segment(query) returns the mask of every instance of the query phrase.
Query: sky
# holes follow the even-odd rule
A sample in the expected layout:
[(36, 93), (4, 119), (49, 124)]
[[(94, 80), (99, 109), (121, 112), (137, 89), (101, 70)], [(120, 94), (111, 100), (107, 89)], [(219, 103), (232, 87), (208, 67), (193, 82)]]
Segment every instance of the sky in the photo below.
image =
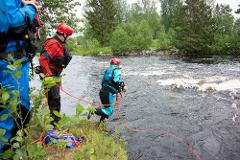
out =
[(240, 17), (240, 15), (235, 14), (235, 12), (238, 8), (239, 3), (240, 5), (240, 0), (216, 0), (216, 3), (223, 4), (229, 4), (232, 9), (233, 9), (232, 14), (236, 17)]
[[(236, 15), (234, 12), (237, 10), (239, 3), (240, 5), (240, 0), (215, 0), (216, 3), (223, 4), (229, 4), (230, 6), (233, 10), (232, 12), (235, 17), (240, 17), (240, 15)], [(76, 0), (78, 1), (83, 5), (77, 9), (78, 14), (79, 12), (78, 16), (81, 17), (83, 13), (83, 9), (82, 8), (85, 2), (85, 0)], [(129, 4), (131, 4), (138, 1), (136, 0), (127, 0), (128, 5)], [(156, 0), (156, 2), (159, 2), (159, 0)]]

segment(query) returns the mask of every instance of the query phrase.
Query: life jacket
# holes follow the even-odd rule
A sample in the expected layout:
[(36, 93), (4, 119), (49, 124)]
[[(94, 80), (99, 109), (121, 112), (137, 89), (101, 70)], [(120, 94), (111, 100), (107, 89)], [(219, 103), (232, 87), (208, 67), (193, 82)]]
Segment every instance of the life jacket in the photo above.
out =
[(113, 67), (109, 67), (105, 72), (102, 80), (102, 85), (103, 87), (107, 87), (112, 93), (120, 92), (121, 85), (125, 83), (124, 82), (120, 82), (118, 83), (114, 82), (114, 76), (115, 76), (114, 74), (115, 70), (119, 69), (115, 67), (111, 68)]
[[(49, 59), (49, 63), (53, 65), (58, 68), (66, 68), (67, 66), (70, 62), (72, 58), (72, 57), (68, 49), (60, 40), (56, 35), (55, 37), (47, 39), (44, 43), (42, 50), (40, 54), (43, 55)], [(59, 56), (53, 59), (50, 55), (45, 48), (50, 47), (54, 44), (58, 42), (61, 43), (64, 51), (63, 52), (63, 56)], [(46, 45), (47, 43), (45, 42), (50, 41), (50, 44), (49, 42), (47, 47)], [(57, 42), (55, 41), (53, 41), (53, 39), (57, 40)]]
[[(18, 54), (13, 56), (16, 58), (20, 58), (24, 55), (21, 53), (26, 52), (27, 58), (31, 59), (35, 56), (37, 48), (33, 43), (37, 38), (36, 37), (36, 31), (37, 31), (36, 27), (40, 27), (35, 24), (36, 23), (30, 24), (30, 19), (27, 13), (26, 14), (26, 22), (24, 25), (17, 27), (9, 27), (7, 32), (0, 32), (0, 53), (4, 53), (6, 51), (7, 47), (9, 41), (15, 41), (16, 43), (16, 51)], [(23, 43), (23, 45), (21, 45), (21, 40)]]

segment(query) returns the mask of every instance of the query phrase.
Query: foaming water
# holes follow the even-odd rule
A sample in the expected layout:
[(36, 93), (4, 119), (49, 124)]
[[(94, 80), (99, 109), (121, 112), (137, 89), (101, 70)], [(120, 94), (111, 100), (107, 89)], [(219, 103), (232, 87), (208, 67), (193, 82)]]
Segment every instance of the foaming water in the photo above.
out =
[(207, 91), (211, 90), (218, 91), (223, 91), (228, 90), (232, 91), (236, 89), (240, 89), (240, 80), (238, 79), (228, 80), (227, 81), (225, 77), (222, 77), (222, 80), (217, 77), (211, 77), (208, 79), (195, 79), (179, 78), (163, 80), (159, 80), (157, 81), (160, 85), (165, 86), (169, 86), (177, 88), (190, 88), (197, 89), (200, 91)]
[[(205, 160), (236, 160), (240, 159), (240, 154), (239, 150), (240, 146), (240, 81), (239, 75), (240, 69), (240, 63), (236, 60), (223, 60), (213, 59), (214, 64), (195, 63), (191, 63), (172, 57), (123, 57), (121, 59), (123, 66), (123, 71), (124, 79), (129, 89), (118, 109), (121, 119), (127, 127), (138, 129), (144, 129), (144, 131), (138, 132), (130, 132), (119, 125), (119, 118), (114, 115), (109, 119), (108, 124), (111, 128), (115, 127), (121, 131), (122, 135), (128, 142), (128, 148), (129, 160), (144, 160), (148, 159), (155, 160), (180, 160), (178, 159), (191, 160), (196, 159), (193, 153), (189, 152), (189, 148), (178, 141), (177, 137), (181, 138), (193, 146), (196, 152)], [(101, 85), (102, 74), (108, 65), (109, 57), (81, 57), (75, 56), (69, 65), (64, 71), (63, 81), (62, 85), (65, 90), (76, 96), (98, 103), (101, 103), (98, 95)], [(87, 105), (61, 93), (62, 99), (62, 112), (71, 115), (75, 113), (75, 104), (80, 103), (87, 107)], [(162, 130), (173, 134), (171, 136), (157, 131)], [(32, 83), (32, 85), (39, 86), (37, 78)]]

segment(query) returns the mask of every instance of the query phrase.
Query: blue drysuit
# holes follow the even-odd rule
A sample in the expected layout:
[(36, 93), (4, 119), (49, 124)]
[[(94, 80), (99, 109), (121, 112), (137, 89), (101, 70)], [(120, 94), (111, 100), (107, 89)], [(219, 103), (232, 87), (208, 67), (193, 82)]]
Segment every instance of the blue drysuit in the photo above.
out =
[(101, 120), (104, 120), (105, 118), (109, 118), (109, 116), (111, 116), (114, 110), (115, 96), (116, 92), (117, 94), (121, 84), (122, 83), (124, 82), (121, 79), (121, 69), (119, 66), (111, 64), (109, 68), (105, 71), (102, 81), (102, 87), (99, 94), (102, 104), (110, 104), (100, 108), (97, 108), (97, 110), (96, 114), (101, 116)]
[[(15, 53), (23, 55), (24, 50), (23, 41), (19, 38), (17, 42), (16, 39), (10, 38), (8, 34), (9, 28), (13, 29), (17, 29), (21, 27), (26, 26), (26, 14), (29, 18), (31, 24), (36, 14), (36, 10), (34, 6), (30, 5), (23, 6), (20, 0), (0, 0), (0, 45), (1, 49), (0, 54), (1, 54), (0, 63), (0, 87), (5, 90), (10, 92), (15, 90), (19, 91), (20, 95), (20, 105), (22, 108), (22, 110), (30, 110), (29, 86), (29, 63), (27, 57), (23, 56), (19, 57), (23, 60), (22, 67), (19, 69), (22, 73), (21, 78), (15, 80), (12, 75), (6, 71), (11, 71), (6, 67), (11, 64), (8, 59), (2, 57), (8, 57), (8, 54)], [(0, 121), (0, 128), (5, 129), (6, 131), (4, 138), (9, 139), (15, 135), (17, 131), (12, 131), (17, 129), (16, 128), (14, 121), (12, 117), (8, 117), (5, 121)], [(8, 109), (0, 108), (0, 116), (9, 113)], [(3, 146), (4, 148), (5, 143), (0, 141), (0, 154), (2, 151)], [(17, 47), (20, 48), (22, 53), (18, 53)], [(2, 36), (3, 35), (7, 35), (8, 40)], [(12, 73), (17, 71), (11, 70)], [(15, 57), (14, 60), (18, 60)]]

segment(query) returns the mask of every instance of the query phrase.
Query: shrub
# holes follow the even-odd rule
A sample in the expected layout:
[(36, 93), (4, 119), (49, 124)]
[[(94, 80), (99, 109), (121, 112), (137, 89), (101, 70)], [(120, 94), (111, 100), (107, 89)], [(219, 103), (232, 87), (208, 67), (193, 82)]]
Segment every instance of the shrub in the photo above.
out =
[(118, 26), (117, 28), (113, 33), (110, 42), (110, 44), (114, 53), (117, 54), (126, 52), (131, 51), (138, 51), (142, 50), (147, 49), (149, 48), (152, 42), (152, 31), (147, 21), (144, 20), (140, 22), (132, 22), (124, 23)]

